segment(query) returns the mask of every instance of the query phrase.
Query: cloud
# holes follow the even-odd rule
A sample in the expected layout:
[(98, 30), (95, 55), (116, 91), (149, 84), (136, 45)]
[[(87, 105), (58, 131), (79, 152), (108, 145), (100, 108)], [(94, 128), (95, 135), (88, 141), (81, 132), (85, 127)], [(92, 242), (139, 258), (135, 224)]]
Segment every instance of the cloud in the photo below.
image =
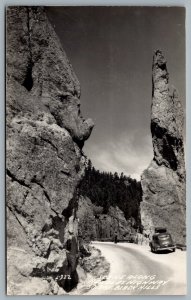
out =
[(93, 144), (85, 150), (86, 155), (90, 158), (95, 168), (96, 168), (102, 171), (123, 173), (139, 180), (140, 180), (140, 176), (144, 169), (146, 169), (150, 163), (153, 157), (153, 153), (151, 141), (151, 136), (147, 136), (143, 135), (137, 130), (130, 135), (126, 133), (122, 133), (120, 136), (116, 136), (114, 140), (108, 140), (101, 144)]

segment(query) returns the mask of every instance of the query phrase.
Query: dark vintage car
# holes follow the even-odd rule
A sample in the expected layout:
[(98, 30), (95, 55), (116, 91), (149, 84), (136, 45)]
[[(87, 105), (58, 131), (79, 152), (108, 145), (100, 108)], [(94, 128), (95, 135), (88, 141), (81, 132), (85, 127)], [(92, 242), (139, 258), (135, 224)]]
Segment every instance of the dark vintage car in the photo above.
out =
[(151, 249), (151, 252), (158, 252), (166, 250), (169, 250), (175, 252), (176, 248), (176, 247), (172, 239), (171, 235), (167, 232), (166, 228), (155, 228), (155, 232), (153, 235), (151, 240), (149, 244)]

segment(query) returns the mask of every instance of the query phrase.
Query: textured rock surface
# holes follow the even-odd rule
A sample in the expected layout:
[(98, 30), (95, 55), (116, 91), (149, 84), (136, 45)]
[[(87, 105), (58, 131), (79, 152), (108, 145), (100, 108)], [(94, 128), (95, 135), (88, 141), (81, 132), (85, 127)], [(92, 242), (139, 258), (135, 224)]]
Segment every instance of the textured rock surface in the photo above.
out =
[(127, 239), (130, 237), (130, 233), (135, 233), (135, 231), (132, 227), (134, 221), (133, 217), (129, 220), (125, 220), (124, 213), (117, 207), (110, 207), (107, 214), (103, 214), (103, 208), (96, 206), (87, 198), (80, 197), (79, 202), (77, 214), (79, 221), (79, 238), (84, 241), (99, 240), (103, 239), (113, 241), (116, 233), (119, 240)]
[(124, 214), (117, 206), (112, 208), (112, 205), (109, 209), (108, 214), (104, 214), (98, 215), (96, 217), (96, 229), (97, 235), (99, 239), (103, 239), (114, 240), (115, 235), (117, 235), (117, 238), (121, 240), (126, 240), (130, 238), (130, 234), (136, 233), (135, 232), (135, 231), (132, 227), (132, 222), (134, 222), (134, 219), (132, 218), (128, 220), (126, 220)]
[(102, 254), (100, 250), (95, 248), (90, 245), (87, 246), (89, 254), (88, 256), (81, 257), (79, 261), (80, 261), (78, 266), (77, 269), (79, 277), (79, 282), (77, 288), (72, 291), (71, 295), (83, 295), (100, 283), (100, 282), (105, 280), (107, 277), (109, 273), (110, 267), (110, 265)]
[(165, 59), (161, 51), (157, 50), (154, 55), (153, 59), (152, 76), (153, 87), (152, 96), (151, 130), (154, 154), (154, 158), (148, 168), (143, 172), (141, 181), (143, 193), (143, 202), (141, 202), (141, 217), (145, 235), (150, 235), (153, 231), (154, 227), (162, 226), (167, 227), (176, 242), (185, 243), (185, 208), (186, 210), (185, 179), (184, 150), (183, 141), (183, 122), (184, 116), (182, 106), (175, 88), (169, 85), (169, 76), (166, 65)]
[[(77, 187), (84, 171), (84, 158), (81, 151), (84, 142), (90, 135), (93, 125), (92, 121), (83, 119), (80, 112), (80, 85), (53, 29), (46, 16), (44, 9), (39, 7), (9, 7), (7, 11), (7, 160), (7, 243), (8, 247), (7, 258), (7, 272), (8, 294), (65, 294), (63, 288), (68, 292), (77, 282), (77, 276), (76, 267), (78, 258), (76, 209), (78, 197)], [(70, 275), (72, 280), (65, 280), (60, 276), (64, 274)]]

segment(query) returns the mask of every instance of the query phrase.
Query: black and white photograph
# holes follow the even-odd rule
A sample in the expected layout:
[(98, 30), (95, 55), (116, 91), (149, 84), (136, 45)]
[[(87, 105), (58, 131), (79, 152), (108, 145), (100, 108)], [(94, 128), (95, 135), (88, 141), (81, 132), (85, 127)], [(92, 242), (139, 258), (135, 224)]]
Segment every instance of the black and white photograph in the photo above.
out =
[(185, 166), (186, 130), (186, 9), (182, 6), (20, 6), (6, 6), (6, 219), (6, 294), (10, 296), (27, 295), (171, 295), (187, 295), (186, 259), (187, 253), (186, 230), (186, 170)]

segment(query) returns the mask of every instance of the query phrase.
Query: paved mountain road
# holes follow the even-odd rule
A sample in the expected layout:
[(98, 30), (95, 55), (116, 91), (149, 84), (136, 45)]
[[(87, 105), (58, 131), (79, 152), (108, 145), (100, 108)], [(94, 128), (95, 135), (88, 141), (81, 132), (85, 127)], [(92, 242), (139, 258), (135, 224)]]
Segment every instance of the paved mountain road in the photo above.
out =
[(175, 252), (157, 254), (151, 253), (150, 248), (147, 246), (125, 243), (120, 243), (116, 244), (108, 242), (93, 242), (93, 246), (101, 250), (102, 254), (110, 264), (110, 272), (106, 280), (104, 280), (86, 294), (87, 295), (184, 295), (186, 292), (186, 252), (179, 250)]

